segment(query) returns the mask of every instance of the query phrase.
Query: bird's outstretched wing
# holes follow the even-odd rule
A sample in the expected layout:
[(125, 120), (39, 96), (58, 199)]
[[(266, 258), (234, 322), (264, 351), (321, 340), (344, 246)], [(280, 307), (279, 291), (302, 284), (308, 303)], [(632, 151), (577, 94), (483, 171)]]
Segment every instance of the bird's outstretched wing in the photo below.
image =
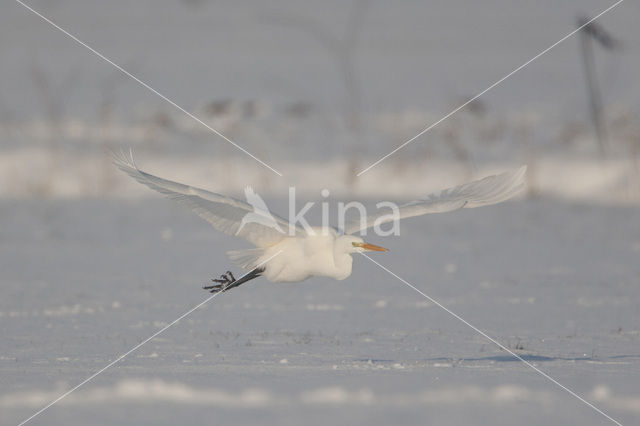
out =
[[(527, 167), (523, 166), (516, 170), (496, 175), (489, 176), (479, 180), (430, 194), (425, 199), (413, 201), (399, 206), (399, 218), (402, 219), (432, 213), (442, 213), (464, 208), (472, 208), (490, 205), (502, 202), (514, 196), (524, 188), (524, 179)], [(353, 222), (346, 225), (344, 232), (349, 235), (373, 226), (377, 220), (379, 224), (390, 222), (393, 220), (388, 211), (383, 214), (368, 216), (365, 223)]]
[(269, 210), (262, 198), (255, 192), (251, 186), (246, 186), (244, 190), (246, 201), (255, 209), (264, 212), (269, 212)]
[[(122, 151), (113, 154), (114, 164), (121, 170), (139, 182), (160, 193), (189, 207), (198, 215), (209, 222), (216, 229), (227, 234), (234, 235), (245, 239), (258, 247), (268, 247), (282, 240), (286, 235), (275, 227), (268, 226), (264, 224), (255, 222), (246, 222), (241, 226), (243, 217), (254, 210), (252, 206), (243, 201), (154, 176), (138, 169), (134, 161), (132, 152), (126, 154)], [(289, 230), (289, 223), (284, 219), (272, 214), (276, 222), (285, 230)], [(301, 229), (296, 229), (296, 232), (305, 232)]]

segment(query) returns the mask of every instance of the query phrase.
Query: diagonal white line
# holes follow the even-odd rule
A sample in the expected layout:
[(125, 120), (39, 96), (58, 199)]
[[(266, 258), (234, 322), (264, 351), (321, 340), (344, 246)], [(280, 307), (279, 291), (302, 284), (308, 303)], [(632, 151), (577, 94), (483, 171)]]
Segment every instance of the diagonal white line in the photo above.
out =
[(89, 377), (54, 400), (34, 414), (20, 423), (18, 426), (22, 426), (61, 400), (102, 373), (148, 342), (194, 311), (214, 298), (221, 293), (216, 293), (209, 297), (199, 304), (151, 336), (135, 346), (131, 349), (117, 358), (113, 361)]
[(360, 176), (412, 142), (463, 108), (489, 91), (500, 84), (507, 79), (566, 40), (574, 35), (586, 26), (614, 8), (625, 0), (618, 0), (618, 1), (582, 25), (539, 53), (535, 56), (492, 84), (484, 90), (453, 110), (437, 121), (430, 125), (414, 136), (400, 145), (396, 148), (360, 172), (355, 176)]
[(579, 395), (556, 380), (543, 371), (514, 352), (457, 314), (449, 309), (402, 278), (364, 253), (359, 253), (388, 273), (393, 276), (412, 289), (420, 294), (428, 300), (435, 304), (460, 321), (496, 345), (510, 354), (529, 367), (579, 400), (619, 426), (622, 426), (622, 424)]
[(18, 3), (72, 39), (126, 75), (170, 104), (211, 131), (215, 134), (220, 137), (264, 166), (276, 174), (282, 177), (283, 175), (277, 170), (255, 156), (245, 149), (206, 123), (205, 122), (152, 87), (93, 48), (34, 9), (20, 0), (14, 0)]
[[(99, 375), (122, 360), (127, 356), (141, 347), (159, 335), (208, 302), (218, 296), (222, 292), (218, 292), (207, 298), (202, 302), (183, 314), (167, 325), (117, 358), (113, 361), (74, 387), (67, 391), (28, 418), (21, 422), (18, 426), (22, 426), (42, 413), (72, 393), (76, 390), (92, 380)], [(265, 264), (280, 254), (283, 250), (280, 250), (272, 256), (257, 265), (256, 268)], [(237, 279), (239, 280), (250, 273), (250, 272)]]

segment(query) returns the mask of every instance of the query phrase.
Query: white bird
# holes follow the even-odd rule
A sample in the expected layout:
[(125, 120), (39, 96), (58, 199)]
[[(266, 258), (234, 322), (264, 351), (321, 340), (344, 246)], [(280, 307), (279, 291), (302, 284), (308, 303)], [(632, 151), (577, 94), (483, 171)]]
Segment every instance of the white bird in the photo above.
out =
[(268, 209), (265, 202), (262, 199), (250, 186), (246, 186), (244, 192), (248, 203), (253, 207), (253, 211), (244, 215), (241, 221), (240, 226), (237, 232), (240, 232), (245, 225), (249, 223), (259, 223), (272, 228), (276, 229), (282, 233), (284, 232)]
[[(280, 228), (289, 229), (289, 223), (281, 217), (269, 214), (275, 222), (275, 226), (267, 221), (243, 221), (247, 214), (256, 214), (256, 209), (268, 212), (265, 205), (259, 203), (252, 205), (236, 199), (154, 176), (139, 169), (135, 164), (132, 153), (128, 154), (114, 154), (114, 162), (117, 167), (141, 183), (189, 207), (219, 231), (243, 238), (253, 244), (255, 248), (227, 252), (231, 260), (249, 272), (237, 280), (230, 271), (215, 280), (217, 284), (203, 288), (212, 292), (229, 290), (261, 275), (273, 282), (298, 282), (313, 276), (327, 276), (341, 281), (352, 273), (352, 254), (368, 251), (388, 251), (382, 247), (367, 243), (360, 237), (353, 234), (371, 226), (393, 220), (388, 214), (367, 217), (365, 221), (347, 225), (344, 230), (313, 228), (313, 232), (306, 232), (302, 227), (296, 226), (294, 235), (284, 233)], [(399, 207), (399, 219), (433, 213), (447, 212), (463, 208), (471, 208), (495, 204), (511, 198), (523, 189), (526, 165), (517, 170), (495, 175), (428, 195), (425, 199), (410, 202)]]

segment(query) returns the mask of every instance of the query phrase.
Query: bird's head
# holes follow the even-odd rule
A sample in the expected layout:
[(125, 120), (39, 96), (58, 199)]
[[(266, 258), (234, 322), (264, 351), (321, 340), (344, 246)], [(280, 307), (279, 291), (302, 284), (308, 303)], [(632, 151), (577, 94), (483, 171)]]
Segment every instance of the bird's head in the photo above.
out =
[(336, 241), (336, 250), (340, 252), (347, 253), (361, 253), (367, 251), (382, 251), (380, 252), (388, 251), (388, 249), (375, 245), (367, 243), (361, 238), (356, 236), (348, 235), (343, 235), (338, 237)]

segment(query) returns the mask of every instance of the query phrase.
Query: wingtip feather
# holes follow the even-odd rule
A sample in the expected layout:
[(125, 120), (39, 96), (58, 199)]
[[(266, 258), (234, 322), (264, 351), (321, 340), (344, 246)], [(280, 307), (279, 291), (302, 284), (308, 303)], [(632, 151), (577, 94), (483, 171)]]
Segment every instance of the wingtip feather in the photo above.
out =
[(124, 172), (128, 174), (135, 173), (140, 171), (137, 166), (135, 162), (133, 150), (132, 148), (129, 148), (129, 153), (125, 152), (125, 150), (121, 148), (119, 151), (111, 151), (111, 155), (112, 159), (114, 165)]

